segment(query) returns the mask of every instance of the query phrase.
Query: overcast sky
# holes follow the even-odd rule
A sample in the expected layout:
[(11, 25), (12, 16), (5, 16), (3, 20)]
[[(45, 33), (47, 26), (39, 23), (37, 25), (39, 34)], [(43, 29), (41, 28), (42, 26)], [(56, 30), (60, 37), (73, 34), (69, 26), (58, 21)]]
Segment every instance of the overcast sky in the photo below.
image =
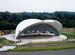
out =
[(75, 0), (0, 0), (0, 11), (4, 11), (15, 12), (24, 12), (22, 11), (31, 12), (48, 12), (61, 11), (74, 11), (75, 13)]

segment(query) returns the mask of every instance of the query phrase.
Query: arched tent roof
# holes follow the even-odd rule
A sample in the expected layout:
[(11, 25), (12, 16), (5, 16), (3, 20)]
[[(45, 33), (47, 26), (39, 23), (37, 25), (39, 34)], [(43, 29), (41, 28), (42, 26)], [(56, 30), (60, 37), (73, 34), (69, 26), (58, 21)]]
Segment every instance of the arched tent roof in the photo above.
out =
[(52, 26), (57, 30), (58, 30), (59, 34), (61, 32), (62, 28), (62, 24), (59, 22), (55, 20), (44, 20), (44, 22)]
[(41, 22), (41, 20), (37, 19), (26, 19), (28, 20), (24, 20), (18, 24), (16, 28), (16, 32), (15, 36), (16, 38), (19, 33), (20, 32), (26, 28), (27, 27), (33, 24)]
[(60, 33), (62, 28), (62, 27), (61, 23), (55, 20), (45, 20), (33, 19), (29, 19), (25, 20), (19, 23), (16, 29), (15, 39), (19, 34), (19, 33), (29, 26), (33, 25), (37, 23), (46, 23), (52, 26)]

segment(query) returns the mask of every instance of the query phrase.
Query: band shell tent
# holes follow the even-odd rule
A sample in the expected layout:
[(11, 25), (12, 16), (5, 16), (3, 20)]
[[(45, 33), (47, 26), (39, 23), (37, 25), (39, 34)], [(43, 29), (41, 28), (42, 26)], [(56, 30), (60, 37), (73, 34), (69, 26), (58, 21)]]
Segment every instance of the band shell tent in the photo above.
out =
[[(17, 38), (21, 38), (22, 37), (21, 34), (23, 34), (25, 38), (25, 35), (24, 34), (28, 35), (27, 34), (30, 36), (32, 36), (28, 34), (32, 34), (37, 33), (37, 32), (44, 33), (48, 32), (49, 33), (53, 33), (55, 37), (56, 36), (60, 36), (61, 31), (62, 29), (62, 25), (59, 21), (53, 20), (47, 20), (33, 19), (26, 19), (28, 20), (24, 20), (17, 25), (15, 35), (16, 40)], [(34, 32), (35, 33), (33, 33), (33, 32)]]

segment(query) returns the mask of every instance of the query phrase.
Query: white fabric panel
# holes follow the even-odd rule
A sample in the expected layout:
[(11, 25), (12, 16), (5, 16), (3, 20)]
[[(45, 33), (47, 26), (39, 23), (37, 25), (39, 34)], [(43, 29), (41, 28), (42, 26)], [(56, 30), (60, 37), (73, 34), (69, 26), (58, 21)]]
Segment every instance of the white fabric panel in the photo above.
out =
[(55, 20), (44, 20), (46, 24), (47, 23), (52, 26), (57, 30), (58, 30), (59, 34), (61, 32), (62, 28), (62, 24), (59, 22)]

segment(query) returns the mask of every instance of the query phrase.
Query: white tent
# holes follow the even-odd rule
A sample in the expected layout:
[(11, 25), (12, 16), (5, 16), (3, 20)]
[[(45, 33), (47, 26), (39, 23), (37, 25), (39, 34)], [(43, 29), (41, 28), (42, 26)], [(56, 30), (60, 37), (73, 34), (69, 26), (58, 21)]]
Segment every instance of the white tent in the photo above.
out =
[[(53, 20), (45, 20), (33, 19), (26, 19), (28, 20), (23, 20), (23, 21), (19, 23), (16, 29), (15, 36), (15, 38), (17, 38), (21, 32), (30, 27), (35, 26), (42, 23), (43, 24), (45, 24), (52, 27), (53, 28), (57, 31), (58, 34), (59, 32), (59, 35), (56, 36), (62, 36), (60, 35), (62, 29), (62, 25), (59, 21)], [(39, 25), (39, 27), (40, 27), (40, 26)], [(44, 26), (43, 25), (43, 27), (44, 27)], [(37, 27), (37, 29), (38, 29), (38, 28)], [(42, 27), (42, 29), (43, 29), (43, 28)], [(48, 27), (48, 29), (49, 29), (49, 28)], [(35, 30), (34, 29), (34, 31), (35, 31)]]
[(60, 33), (62, 28), (62, 27), (61, 23), (55, 20), (45, 20), (33, 19), (29, 19), (25, 20), (19, 23), (16, 29), (16, 32), (15, 37), (17, 37), (19, 33), (29, 26), (40, 23), (44, 23), (48, 24), (52, 26)]

